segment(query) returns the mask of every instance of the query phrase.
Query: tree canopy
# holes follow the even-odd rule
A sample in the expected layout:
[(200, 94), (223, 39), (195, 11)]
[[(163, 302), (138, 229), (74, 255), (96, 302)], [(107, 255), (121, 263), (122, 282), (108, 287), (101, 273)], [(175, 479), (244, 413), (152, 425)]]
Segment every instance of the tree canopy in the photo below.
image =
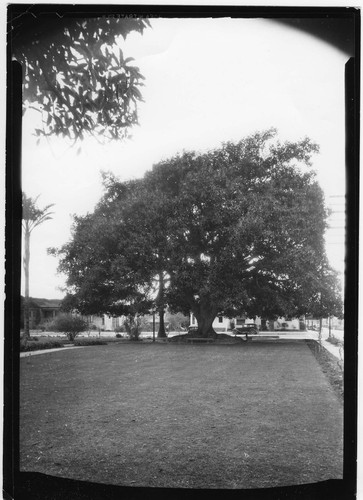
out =
[(38, 136), (59, 135), (75, 140), (80, 139), (89, 134), (115, 139), (125, 137), (129, 128), (138, 122), (137, 113), (137, 103), (143, 99), (140, 91), (144, 78), (130, 56), (125, 58), (120, 45), (120, 39), (125, 39), (130, 32), (135, 31), (141, 33), (149, 24), (149, 20), (132, 17), (118, 17), (114, 16), (86, 18), (52, 15), (16, 16), (15, 12), (9, 21), (11, 34), (10, 41), (12, 57), (22, 65), (24, 77), (23, 94), (24, 110), (29, 106), (41, 111), (43, 127), (35, 131)]
[[(125, 184), (109, 178), (105, 195), (92, 215), (76, 220), (72, 241), (60, 249), (60, 270), (67, 273), (68, 285), (74, 287), (75, 294), (90, 303), (89, 292), (110, 304), (130, 291), (129, 299), (137, 292), (149, 298), (156, 275), (165, 283), (159, 300), (175, 311), (194, 312), (201, 335), (213, 335), (212, 322), (219, 313), (231, 317), (240, 313), (268, 318), (279, 315), (295, 316), (309, 312), (323, 288), (330, 293), (330, 309), (339, 304), (336, 281), (328, 265), (324, 247), (324, 233), (327, 226), (327, 212), (322, 191), (311, 168), (311, 157), (319, 148), (308, 139), (295, 142), (279, 143), (274, 129), (247, 137), (236, 143), (227, 142), (220, 148), (204, 153), (186, 152), (159, 163), (140, 180)], [(89, 286), (84, 273), (96, 281)], [(92, 248), (92, 258), (84, 258)]]
[(46, 221), (51, 219), (52, 212), (48, 210), (55, 205), (54, 204), (50, 204), (41, 209), (37, 205), (37, 201), (39, 196), (34, 199), (27, 196), (23, 191), (22, 196), (22, 211), (23, 229), (25, 233), (30, 235), (34, 228)]
[(137, 224), (136, 216), (130, 219), (132, 206), (138, 201), (139, 185), (138, 180), (125, 183), (119, 183), (116, 189), (111, 186), (92, 214), (81, 217), (74, 217), (71, 241), (59, 249), (49, 249), (50, 253), (63, 256), (60, 261), (59, 270), (67, 275), (67, 286), (68, 294), (63, 305), (69, 309), (76, 309), (83, 314), (103, 313), (113, 315), (130, 315), (147, 310), (152, 304), (149, 298), (152, 293), (151, 271), (148, 256), (141, 251), (139, 247), (142, 243), (138, 242), (135, 234), (131, 235), (135, 224)]

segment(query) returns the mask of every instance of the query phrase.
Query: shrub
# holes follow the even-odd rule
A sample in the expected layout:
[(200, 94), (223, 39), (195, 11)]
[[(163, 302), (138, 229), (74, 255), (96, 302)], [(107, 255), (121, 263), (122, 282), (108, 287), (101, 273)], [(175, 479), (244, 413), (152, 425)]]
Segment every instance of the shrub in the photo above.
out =
[(189, 317), (181, 313), (167, 313), (165, 318), (168, 325), (168, 330), (171, 331), (183, 331), (187, 330), (188, 327), (190, 322)]
[(143, 318), (137, 315), (138, 314), (133, 315), (131, 314), (125, 318), (123, 322), (123, 325), (126, 331), (129, 336), (130, 340), (135, 340), (135, 341), (139, 340), (139, 336), (141, 332), (141, 328), (140, 328), (143, 322)]
[(20, 352), (25, 352), (37, 350), (51, 349), (56, 348), (61, 348), (63, 347), (63, 343), (58, 341), (50, 341), (48, 342), (43, 342), (35, 344), (31, 343), (21, 343), (20, 346)]
[(87, 322), (78, 316), (73, 316), (69, 314), (61, 314), (56, 318), (52, 324), (52, 329), (55, 331), (65, 333), (69, 341), (73, 342), (77, 335), (82, 332), (87, 330), (88, 326)]
[(53, 321), (51, 320), (47, 320), (39, 324), (37, 328), (43, 332), (49, 331), (53, 331), (52, 330)]
[(340, 340), (332, 336), (333, 337), (329, 337), (325, 340), (328, 342), (334, 345), (335, 345), (339, 346), (344, 345), (344, 344), (345, 343)]
[(120, 333), (116, 333), (116, 338), (122, 338), (122, 335)]
[(107, 342), (103, 340), (93, 339), (87, 338), (89, 339), (81, 339), (83, 340), (77, 339), (74, 343), (74, 345), (77, 346), (86, 346), (103, 345), (107, 345)]

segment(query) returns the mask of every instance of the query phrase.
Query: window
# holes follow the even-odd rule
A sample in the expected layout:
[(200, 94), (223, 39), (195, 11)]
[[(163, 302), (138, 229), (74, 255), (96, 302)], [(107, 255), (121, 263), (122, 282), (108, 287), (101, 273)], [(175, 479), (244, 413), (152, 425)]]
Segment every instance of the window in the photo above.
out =
[(220, 316), (219, 315), (218, 320), (219, 323), (223, 323), (223, 318), (224, 317)]

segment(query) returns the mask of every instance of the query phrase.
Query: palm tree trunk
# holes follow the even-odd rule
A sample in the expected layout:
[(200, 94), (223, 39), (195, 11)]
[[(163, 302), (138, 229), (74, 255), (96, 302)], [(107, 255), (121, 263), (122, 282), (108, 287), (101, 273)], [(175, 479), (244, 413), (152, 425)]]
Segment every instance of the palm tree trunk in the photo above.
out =
[(25, 243), (23, 264), (24, 268), (25, 284), (24, 311), (24, 339), (30, 339), (29, 316), (30, 313), (29, 308), (29, 273), (30, 251), (30, 233), (27, 227), (25, 233), (24, 241)]

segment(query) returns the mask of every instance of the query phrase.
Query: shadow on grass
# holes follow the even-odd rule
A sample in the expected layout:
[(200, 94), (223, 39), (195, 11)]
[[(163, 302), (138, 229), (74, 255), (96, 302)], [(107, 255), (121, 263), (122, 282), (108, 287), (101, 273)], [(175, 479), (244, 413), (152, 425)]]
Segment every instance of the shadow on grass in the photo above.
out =
[(41, 473), (21, 472), (18, 477), (15, 492), (15, 500), (111, 500), (123, 498), (128, 500), (149, 498), (183, 500), (205, 497), (209, 500), (213, 500), (221, 497), (235, 499), (280, 500), (284, 499), (289, 500), (337, 500), (354, 498), (349, 496), (343, 480), (329, 480), (313, 484), (261, 489), (238, 489), (234, 490), (202, 489), (194, 490), (188, 489), (126, 487), (73, 480), (46, 475)]

